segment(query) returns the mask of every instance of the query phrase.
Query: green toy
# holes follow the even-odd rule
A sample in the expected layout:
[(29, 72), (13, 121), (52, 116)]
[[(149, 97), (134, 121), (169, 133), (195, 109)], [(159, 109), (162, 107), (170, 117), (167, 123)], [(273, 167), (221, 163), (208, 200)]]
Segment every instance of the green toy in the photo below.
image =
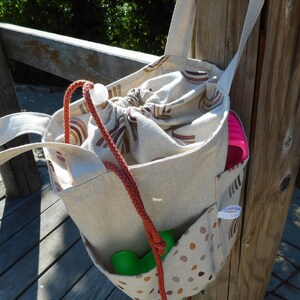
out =
[[(128, 250), (123, 250), (115, 253), (111, 258), (111, 262), (115, 273), (121, 275), (138, 275), (142, 273), (146, 273), (155, 267), (155, 260), (152, 251), (149, 252), (141, 258), (138, 257), (135, 252)], [(163, 231), (159, 233), (162, 238), (166, 243), (166, 247), (165, 252), (161, 257), (161, 259), (164, 259), (174, 245), (175, 243), (173, 235), (171, 231)]]

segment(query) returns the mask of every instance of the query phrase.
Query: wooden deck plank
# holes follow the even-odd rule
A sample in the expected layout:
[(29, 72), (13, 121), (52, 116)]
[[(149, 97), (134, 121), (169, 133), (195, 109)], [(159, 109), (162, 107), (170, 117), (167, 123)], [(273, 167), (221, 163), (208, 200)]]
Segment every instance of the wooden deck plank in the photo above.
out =
[(283, 241), (287, 243), (291, 244), (300, 249), (299, 227), (300, 221), (300, 189), (296, 188), (293, 195), (293, 200), (291, 204), (291, 206), (289, 210), (287, 219), (283, 235)]
[[(33, 194), (23, 198), (14, 200), (7, 198), (6, 193), (6, 192), (3, 180), (0, 173), (0, 221), (5, 216), (9, 214), (14, 210), (23, 205), (26, 203), (30, 202), (32, 197), (36, 194), (42, 193), (42, 197), (40, 198), (44, 198), (44, 194), (49, 193), (47, 192), (52, 191), (49, 177), (47, 164), (45, 159), (37, 157), (34, 153), (36, 161), (40, 178), (42, 183), (41, 182), (41, 187), (39, 191), (38, 191)], [(37, 149), (36, 148), (33, 152), (38, 154), (41, 151)], [(7, 206), (7, 202), (9, 203)]]
[[(0, 232), (0, 245), (9, 239), (13, 235), (35, 219), (35, 218), (39, 218), (40, 213), (41, 213), (56, 202), (58, 201), (59, 197), (54, 194), (50, 192), (50, 188), (48, 188), (40, 193), (36, 193), (31, 197), (21, 200), (22, 204), (14, 203), (17, 201), (7, 199), (4, 206), (2, 208), (3, 212), (2, 213), (3, 217), (0, 224), (1, 227)], [(43, 201), (40, 200), (43, 199)]]
[(59, 299), (67, 293), (70, 289), (87, 271), (92, 266), (92, 262), (86, 252), (83, 244), (81, 240), (78, 240), (74, 246), (67, 252), (41, 277), (19, 298), (22, 299), (29, 299), (27, 300), (36, 299)]
[(110, 295), (109, 294), (109, 299), (114, 300), (114, 299), (123, 300), (130, 300), (131, 298), (129, 297), (120, 290), (117, 288), (116, 287)]
[(97, 300), (97, 299), (101, 300), (106, 299), (112, 293), (115, 288), (113, 284), (93, 265), (88, 271), (72, 288), (63, 298), (65, 300), (73, 300), (90, 299)]
[[(41, 197), (39, 197), (44, 199), (46, 194), (52, 191), (49, 181), (47, 185), (46, 183), (41, 189), (41, 190), (27, 197), (21, 199), (15, 200), (10, 200), (12, 199), (6, 197), (0, 201), (0, 220), (1, 220), (5, 217), (6, 217), (10, 214), (15, 210), (24, 205), (28, 205), (32, 200), (35, 197), (41, 193)], [(51, 196), (53, 195), (48, 195)], [(59, 198), (58, 196), (57, 199)]]
[(115, 288), (113, 284), (96, 268), (97, 267), (93, 265), (87, 272), (72, 288), (65, 296), (63, 299), (66, 300), (72, 300), (91, 299), (98, 300), (96, 299), (102, 300), (107, 298)]
[[(78, 230), (70, 218), (60, 226), (37, 246), (35, 247), (28, 253), (16, 264), (0, 277), (0, 300), (10, 300), (15, 298), (24, 292), (44, 273), (71, 247), (79, 240), (79, 234)], [(67, 278), (63, 279), (67, 281)]]
[(25, 255), (33, 248), (40, 243), (40, 240), (42, 240), (47, 236), (69, 217), (68, 216), (63, 203), (61, 199), (42, 213), (40, 218), (35, 219), (21, 230), (15, 234), (12, 238), (0, 246), (0, 275), (2, 274), (15, 263)]

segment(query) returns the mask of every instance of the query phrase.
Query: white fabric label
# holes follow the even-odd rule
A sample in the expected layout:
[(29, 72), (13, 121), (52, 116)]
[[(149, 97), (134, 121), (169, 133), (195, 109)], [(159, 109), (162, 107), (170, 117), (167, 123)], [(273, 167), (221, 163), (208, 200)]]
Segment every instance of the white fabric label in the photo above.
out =
[(232, 205), (225, 207), (225, 208), (218, 212), (218, 218), (231, 220), (239, 217), (241, 213), (241, 207), (237, 205)]

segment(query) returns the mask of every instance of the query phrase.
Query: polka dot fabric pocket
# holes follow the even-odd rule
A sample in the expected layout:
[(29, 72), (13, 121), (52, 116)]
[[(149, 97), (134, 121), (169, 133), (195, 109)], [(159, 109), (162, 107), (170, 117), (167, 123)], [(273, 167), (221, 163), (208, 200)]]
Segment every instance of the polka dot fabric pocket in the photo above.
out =
[(168, 299), (181, 299), (198, 293), (206, 287), (206, 285), (214, 280), (219, 270), (224, 259), (220, 246), (219, 233), (220, 221), (217, 217), (217, 206), (215, 203), (205, 211), (201, 216), (182, 236), (166, 258), (164, 262), (166, 283), (166, 288), (169, 295)]
[[(165, 286), (168, 299), (179, 299), (199, 293), (206, 285), (214, 280), (219, 270), (224, 259), (222, 255), (221, 247), (219, 237), (220, 219), (217, 218), (217, 205), (215, 204), (206, 209), (199, 218), (181, 237), (166, 257), (163, 263), (165, 278)], [(135, 276), (124, 276), (112, 274), (103, 269), (101, 265), (95, 259), (90, 249), (87, 248), (96, 265), (115, 285), (133, 299), (138, 300), (151, 300), (160, 299), (157, 283), (157, 277), (156, 268), (146, 273)]]

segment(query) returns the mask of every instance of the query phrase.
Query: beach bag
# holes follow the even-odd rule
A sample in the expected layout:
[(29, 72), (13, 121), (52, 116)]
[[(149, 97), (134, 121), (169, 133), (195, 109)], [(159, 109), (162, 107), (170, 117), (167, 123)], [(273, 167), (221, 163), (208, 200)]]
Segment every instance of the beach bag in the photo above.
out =
[[(241, 123), (236, 114), (230, 111), (229, 91), (242, 52), (262, 7), (264, 0), (250, 0), (238, 51), (225, 71), (207, 62), (188, 58), (189, 47), (192, 37), (196, 8), (196, 0), (177, 0), (173, 15), (164, 55), (156, 61), (140, 70), (105, 87), (82, 80), (74, 82), (66, 91), (63, 108), (51, 116), (40, 113), (21, 112), (0, 118), (0, 145), (24, 133), (35, 133), (42, 136), (42, 142), (25, 145), (0, 152), (0, 164), (21, 153), (42, 146), (46, 157), (53, 190), (61, 197), (69, 214), (81, 232), (83, 242), (94, 264), (121, 290), (134, 299), (181, 299), (198, 293), (215, 279), (234, 243), (237, 233), (237, 223), (241, 210), (239, 202), (243, 179), (243, 169), (248, 159), (248, 149)], [(123, 252), (132, 255), (141, 272), (135, 270), (131, 275), (118, 274), (113, 265), (113, 258)], [(82, 88), (83, 98), (70, 104), (71, 95), (78, 88)], [(151, 267), (145, 267), (147, 257)], [(234, 143), (240, 137), (239, 143)]]

